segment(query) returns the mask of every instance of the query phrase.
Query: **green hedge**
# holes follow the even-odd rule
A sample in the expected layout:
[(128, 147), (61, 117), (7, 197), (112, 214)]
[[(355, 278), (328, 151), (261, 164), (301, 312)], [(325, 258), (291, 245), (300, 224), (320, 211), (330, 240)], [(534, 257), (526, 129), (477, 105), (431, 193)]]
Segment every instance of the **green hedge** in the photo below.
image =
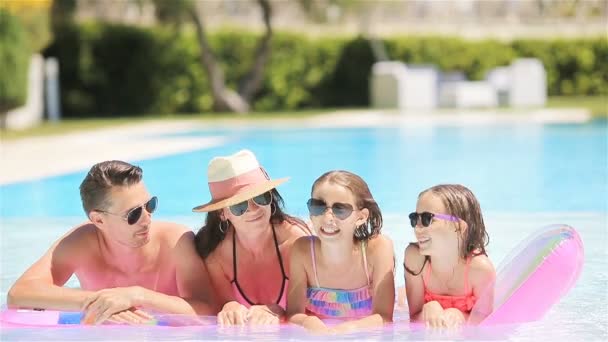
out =
[(27, 90), (27, 76), (31, 50), (29, 46), (25, 29), (19, 19), (3, 9), (0, 9), (0, 65), (2, 69), (0, 72), (0, 113), (21, 105), (25, 102)]
[[(77, 26), (69, 25), (58, 29), (55, 40), (45, 54), (60, 57), (63, 112), (68, 116), (89, 116), (142, 115), (148, 113), (205, 112), (212, 111), (212, 100), (204, 71), (199, 60), (200, 51), (194, 33), (179, 33), (161, 28), (141, 28), (104, 24), (82, 24)], [(374, 59), (369, 44), (362, 38), (326, 37), (313, 39), (298, 34), (276, 33), (273, 37), (271, 58), (266, 71), (263, 87), (253, 103), (254, 110), (265, 111), (347, 106), (351, 107), (364, 106), (369, 104), (368, 81)], [(522, 40), (506, 43), (491, 40), (471, 42), (457, 38), (429, 37), (397, 37), (385, 40), (389, 58), (410, 63), (436, 64), (442, 70), (461, 70), (472, 79), (480, 79), (493, 67), (507, 65), (516, 57), (536, 57), (542, 60), (548, 73), (549, 95), (591, 95), (607, 93), (608, 75), (607, 65), (608, 49), (606, 41), (602, 38), (567, 40)], [(228, 85), (234, 87), (251, 66), (256, 40), (255, 34), (238, 31), (221, 31), (210, 36), (209, 40), (224, 70)]]

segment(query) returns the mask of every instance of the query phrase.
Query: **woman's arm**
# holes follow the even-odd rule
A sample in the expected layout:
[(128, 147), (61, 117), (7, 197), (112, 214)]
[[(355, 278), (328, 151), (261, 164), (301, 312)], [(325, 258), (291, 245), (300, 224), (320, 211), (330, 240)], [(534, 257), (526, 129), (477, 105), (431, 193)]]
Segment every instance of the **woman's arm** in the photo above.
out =
[(372, 315), (360, 319), (347, 322), (337, 325), (333, 330), (340, 332), (363, 329), (372, 327), (381, 326), (385, 323), (392, 322), (395, 299), (394, 270), (394, 260), (393, 244), (391, 240), (387, 237), (380, 235), (368, 242), (368, 265), (372, 271)]
[(201, 315), (215, 315), (219, 310), (218, 304), (215, 302), (216, 296), (210, 280), (210, 276), (206, 265), (203, 260), (196, 252), (194, 238), (194, 234), (188, 230), (179, 237), (173, 249), (173, 257), (175, 258), (176, 272), (176, 278), (179, 294), (179, 296), (183, 298), (196, 314)]

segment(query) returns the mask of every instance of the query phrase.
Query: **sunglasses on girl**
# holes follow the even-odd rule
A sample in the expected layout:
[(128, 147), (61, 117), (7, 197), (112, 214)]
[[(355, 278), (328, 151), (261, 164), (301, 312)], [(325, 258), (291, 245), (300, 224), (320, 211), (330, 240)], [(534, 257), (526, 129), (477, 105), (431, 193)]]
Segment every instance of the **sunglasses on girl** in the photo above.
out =
[(316, 199), (312, 198), (307, 201), (307, 205), (309, 212), (311, 216), (319, 216), (324, 214), (327, 209), (331, 209), (332, 212), (335, 217), (341, 220), (348, 218), (350, 216), (354, 209), (352, 205), (345, 203), (335, 203), (329, 208), (324, 200)]
[(126, 215), (122, 215), (100, 210), (98, 211), (108, 214), (120, 217), (124, 220), (130, 225), (132, 225), (139, 221), (143, 212), (144, 207), (149, 214), (154, 213), (157, 207), (158, 202), (158, 198), (154, 195), (150, 200), (143, 204), (137, 207), (133, 208), (128, 211)]
[(421, 223), (423, 227), (428, 227), (431, 223), (433, 218), (436, 218), (448, 221), (454, 222), (458, 222), (459, 218), (454, 216), (443, 214), (437, 214), (428, 212), (416, 213), (418, 212), (413, 212), (408, 215), (412, 228), (416, 228), (419, 218)]
[[(237, 204), (229, 206), (229, 209), (233, 215), (237, 216), (241, 216), (248, 210), (249, 204), (249, 200), (246, 200)], [(251, 199), (256, 205), (261, 206), (265, 206), (269, 205), (272, 201), (272, 193), (269, 191), (257, 196), (256, 196)]]

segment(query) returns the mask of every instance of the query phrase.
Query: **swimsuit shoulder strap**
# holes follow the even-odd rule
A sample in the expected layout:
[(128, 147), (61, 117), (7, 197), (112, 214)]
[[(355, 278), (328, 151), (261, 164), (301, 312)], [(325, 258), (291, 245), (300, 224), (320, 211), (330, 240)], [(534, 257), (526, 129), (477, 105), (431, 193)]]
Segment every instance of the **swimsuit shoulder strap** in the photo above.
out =
[[(424, 272), (424, 274), (422, 278), (423, 279), (423, 283), (425, 290), (427, 287), (427, 280), (430, 279), (432, 269), (431, 265), (432, 263), (429, 257), (428, 262), (428, 266)], [(423, 266), (424, 268), (424, 263)]]
[(467, 256), (466, 263), (464, 273), (464, 281), (465, 295), (468, 295), (469, 293), (469, 282), (468, 275), (470, 267), (470, 263), (472, 258), (470, 255), (468, 258)]
[(282, 255), (281, 255), (275, 230), (273, 223), (271, 226), (272, 228), (273, 237), (276, 251), (277, 253), (278, 258), (280, 267), (283, 277), (283, 278), (288, 279), (288, 277), (286, 274), (283, 263)]
[(233, 282), (236, 282), (237, 276), (237, 265), (236, 246), (235, 233), (233, 230), (232, 242), (233, 252), (232, 250), (233, 258)]
[(371, 281), (368, 266), (366, 252), (366, 241), (362, 241), (361, 244), (362, 253), (363, 259), (364, 268), (368, 285), (369, 286), (371, 285)]
[(311, 256), (312, 265), (316, 283), (317, 288), (318, 287), (320, 287), (320, 283), (318, 277), (316, 265), (316, 260), (314, 242), (314, 236), (310, 236), (309, 238), (310, 242)]
[(233, 278), (232, 283), (234, 283), (237, 289), (242, 297), (246, 301), (251, 305), (255, 305), (245, 294), (237, 280), (237, 268), (236, 247), (236, 240), (235, 236), (237, 231), (233, 231), (232, 243), (233, 245)]
[(277, 238), (275, 229), (274, 224), (271, 223), (272, 230), (275, 247), (278, 257), (280, 267), (283, 277), (280, 292), (276, 301), (276, 305), (280, 303), (284, 293), (285, 292), (286, 282), (288, 279), (284, 268), (283, 261), (280, 251)]

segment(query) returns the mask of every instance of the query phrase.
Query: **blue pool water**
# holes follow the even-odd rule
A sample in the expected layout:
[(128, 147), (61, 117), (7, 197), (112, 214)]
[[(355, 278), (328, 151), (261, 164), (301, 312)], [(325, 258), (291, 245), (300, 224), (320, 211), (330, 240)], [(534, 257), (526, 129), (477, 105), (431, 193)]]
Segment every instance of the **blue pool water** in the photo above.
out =
[[(161, 215), (189, 215), (192, 207), (209, 199), (206, 182), (206, 165), (213, 156), (229, 154), (245, 147), (254, 151), (272, 177), (291, 176), (292, 180), (280, 188), (289, 208), (299, 214), (305, 214), (305, 204), (312, 182), (326, 170), (345, 169), (355, 172), (365, 179), (385, 212), (402, 213), (414, 208), (417, 194), (423, 189), (438, 183), (463, 183), (475, 192), (484, 210), (498, 212), (608, 212), (606, 196), (608, 189), (606, 120), (585, 125), (520, 125), (441, 127), (427, 126), (384, 128), (331, 129), (233, 130), (196, 131), (191, 135), (226, 135), (232, 141), (221, 147), (137, 162), (144, 170), (145, 179), (151, 192), (159, 196), (161, 205), (159, 211)], [(61, 217), (82, 215), (78, 187), (87, 169), (80, 172), (0, 187), (2, 217)]]
[[(421, 125), (384, 128), (305, 129), (299, 128), (264, 129), (217, 129), (184, 133), (178, 135), (221, 135), (230, 138), (224, 146), (149, 160), (132, 161), (143, 167), (145, 181), (151, 193), (159, 196), (160, 205), (156, 217), (176, 221), (197, 230), (204, 217), (191, 212), (191, 208), (209, 200), (206, 182), (206, 165), (213, 156), (230, 154), (242, 148), (252, 149), (273, 178), (290, 176), (291, 180), (279, 188), (286, 202), (288, 212), (306, 217), (305, 205), (313, 181), (326, 170), (346, 169), (357, 173), (367, 181), (386, 218), (385, 231), (394, 241), (398, 261), (402, 258), (403, 248), (414, 238), (405, 218), (414, 209), (417, 195), (421, 190), (439, 183), (461, 183), (471, 188), (478, 198), (484, 211), (490, 236), (489, 254), (497, 265), (514, 245), (541, 226), (556, 223), (566, 223), (578, 229), (585, 245), (586, 262), (578, 285), (541, 321), (521, 326), (505, 335), (474, 332), (444, 334), (413, 332), (400, 325), (365, 334), (356, 334), (345, 338), (402, 339), (513, 339), (520, 340), (547, 339), (604, 340), (608, 338), (608, 138), (606, 121), (595, 121), (588, 124), (570, 125), (513, 124), (454, 126)], [(78, 186), (87, 169), (72, 174), (0, 186), (1, 260), (1, 301), (5, 300), (6, 291), (23, 270), (41, 255), (51, 242), (73, 225), (84, 220), (78, 193)], [(216, 335), (205, 334), (206, 339), (314, 339), (297, 330), (265, 331), (218, 331)], [(202, 338), (199, 331), (184, 330), (167, 335), (153, 331), (124, 329), (108, 333), (128, 339), (135, 338), (185, 340)], [(2, 339), (39, 339), (49, 337), (39, 329), (2, 330)], [(59, 339), (98, 339), (97, 331), (83, 329), (81, 333), (56, 331), (50, 336)], [(403, 283), (403, 271), (398, 267), (397, 283)], [(78, 286), (73, 278), (69, 284)]]

